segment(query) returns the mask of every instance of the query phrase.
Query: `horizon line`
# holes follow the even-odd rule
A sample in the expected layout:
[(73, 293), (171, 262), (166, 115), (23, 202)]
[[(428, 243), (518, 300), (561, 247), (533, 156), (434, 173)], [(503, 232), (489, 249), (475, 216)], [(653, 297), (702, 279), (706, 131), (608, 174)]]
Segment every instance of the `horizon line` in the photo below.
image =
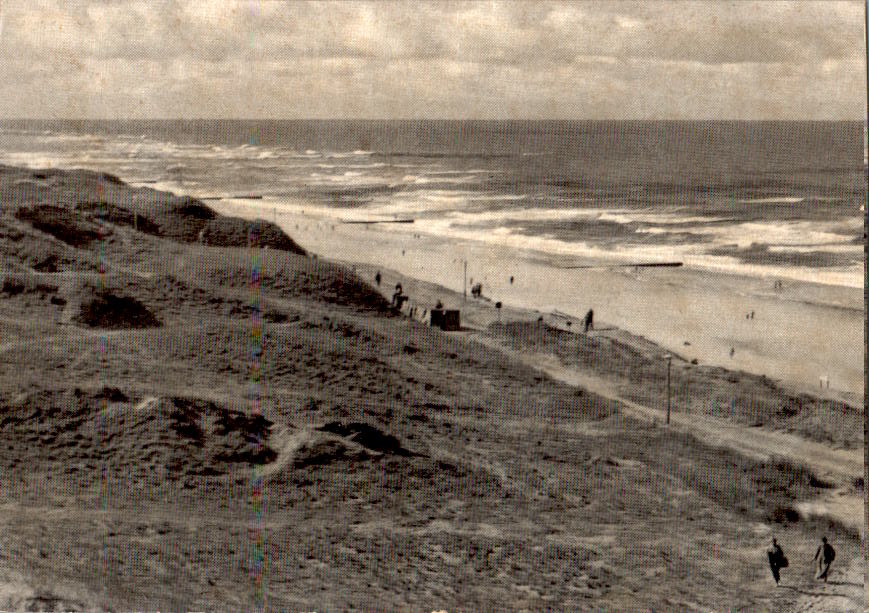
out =
[(302, 118), (258, 117), (116, 117), (112, 118), (102, 117), (0, 117), (0, 122), (11, 121), (92, 121), (99, 122), (160, 121), (208, 121), (212, 122), (229, 121), (255, 122), (260, 121), (302, 121), (306, 122), (323, 121), (376, 122), (511, 122), (533, 123), (538, 122), (713, 122), (741, 122), (770, 123), (774, 122), (807, 123), (827, 123), (838, 122), (867, 123), (867, 117), (851, 118), (436, 118), (413, 118), (331, 117), (327, 118), (317, 117)]

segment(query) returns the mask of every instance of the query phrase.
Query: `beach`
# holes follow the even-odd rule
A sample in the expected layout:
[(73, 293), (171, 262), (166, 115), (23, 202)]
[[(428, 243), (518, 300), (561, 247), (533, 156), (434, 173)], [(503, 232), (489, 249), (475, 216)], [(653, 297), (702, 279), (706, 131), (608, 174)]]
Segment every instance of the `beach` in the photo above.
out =
[(588, 309), (593, 309), (597, 320), (647, 338), (663, 349), (700, 362), (767, 376), (801, 390), (819, 392), (856, 401), (863, 396), (863, 296), (860, 288), (815, 284), (784, 278), (780, 289), (775, 286), (776, 278), (749, 277), (708, 270), (611, 267), (613, 260), (564, 259), (564, 265), (601, 265), (596, 269), (558, 269), (549, 258), (533, 250), (505, 249), (482, 240), (449, 241), (426, 232), (424, 219), (413, 225), (344, 225), (333, 216), (314, 216), (300, 203), (278, 209), (267, 202), (234, 199), (211, 202), (211, 206), (224, 213), (253, 218), (275, 219), (287, 233), (303, 233), (303, 246), (328, 258), (393, 269), (405, 275), (461, 291), (464, 278), (464, 261), (468, 263), (468, 291), (472, 281), (483, 283), (483, 292), (490, 300), (547, 314), (558, 311), (580, 321)]

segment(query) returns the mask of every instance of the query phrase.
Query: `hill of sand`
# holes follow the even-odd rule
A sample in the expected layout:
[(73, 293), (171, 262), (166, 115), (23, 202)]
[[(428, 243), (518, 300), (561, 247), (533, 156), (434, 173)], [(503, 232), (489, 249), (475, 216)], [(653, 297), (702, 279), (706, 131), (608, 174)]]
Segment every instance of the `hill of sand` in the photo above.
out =
[[(642, 355), (596, 345), (588, 338), (511, 323), (447, 334), (390, 309), (382, 294), (346, 267), (303, 254), (276, 227), (224, 219), (198, 201), (125, 186), (113, 177), (85, 172), (33, 171), (0, 166), (0, 506), (0, 609), (361, 611), (366, 610), (730, 610), (777, 611), (806, 606), (862, 609), (862, 548), (858, 531), (832, 513), (808, 513), (802, 505), (848, 485), (812, 468), (811, 458), (752, 455), (642, 414), (643, 390), (653, 379)], [(793, 415), (794, 394), (767, 385), (759, 410), (744, 410), (723, 398), (711, 416), (741, 427), (801, 436), (805, 401)], [(828, 535), (839, 551), (830, 584), (814, 584), (809, 563), (821, 532)], [(555, 378), (564, 364), (598, 378), (607, 364), (630, 375), (594, 390)], [(763, 551), (773, 534), (783, 543), (792, 564), (775, 590)], [(724, 394), (726, 389), (700, 371), (687, 380)], [(829, 433), (849, 453), (857, 438)], [(862, 483), (852, 479), (850, 496), (862, 491)], [(600, 365), (579, 349), (600, 353)]]

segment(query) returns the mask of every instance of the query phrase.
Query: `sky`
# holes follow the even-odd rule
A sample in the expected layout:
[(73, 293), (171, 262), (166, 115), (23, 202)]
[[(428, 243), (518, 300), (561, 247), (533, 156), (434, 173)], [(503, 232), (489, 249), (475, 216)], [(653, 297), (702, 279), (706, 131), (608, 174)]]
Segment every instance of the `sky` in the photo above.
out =
[(684, 119), (866, 119), (865, 17), (863, 1), (672, 1), (546, 2), (541, 0), (500, 2), (305, 2), (217, 0), (118, 1), (0, 0), (0, 118), (207, 118)]

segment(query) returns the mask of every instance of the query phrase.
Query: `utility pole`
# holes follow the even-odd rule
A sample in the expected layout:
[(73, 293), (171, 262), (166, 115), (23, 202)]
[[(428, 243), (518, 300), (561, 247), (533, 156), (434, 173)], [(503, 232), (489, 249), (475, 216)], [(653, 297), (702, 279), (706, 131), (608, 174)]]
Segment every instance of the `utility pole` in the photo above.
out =
[(467, 288), (467, 262), (466, 258), (463, 262), (464, 277), (463, 282), (463, 302), (466, 302)]
[(669, 354), (665, 356), (667, 360), (667, 397), (666, 420), (666, 424), (670, 424), (671, 400), (671, 364), (672, 356)]

